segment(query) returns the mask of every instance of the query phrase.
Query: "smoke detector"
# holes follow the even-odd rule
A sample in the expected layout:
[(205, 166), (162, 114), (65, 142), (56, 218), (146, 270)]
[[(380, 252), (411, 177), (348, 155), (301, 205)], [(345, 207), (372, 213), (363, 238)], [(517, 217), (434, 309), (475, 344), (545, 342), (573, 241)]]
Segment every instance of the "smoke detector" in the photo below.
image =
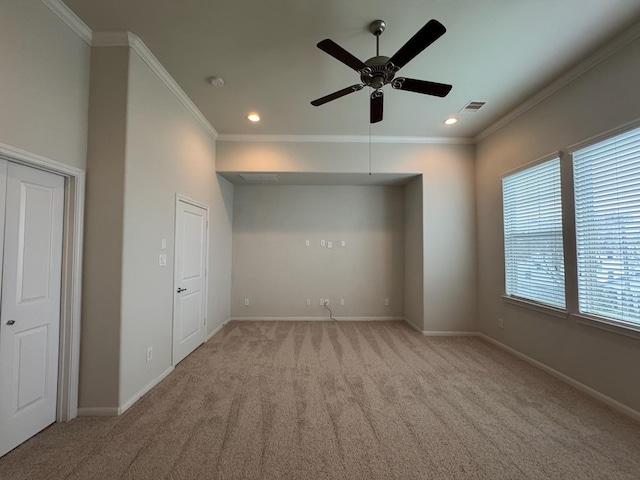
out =
[(225, 83), (223, 77), (213, 76), (211, 78), (210, 76), (209, 82), (212, 86), (216, 87), (220, 87), (224, 86)]

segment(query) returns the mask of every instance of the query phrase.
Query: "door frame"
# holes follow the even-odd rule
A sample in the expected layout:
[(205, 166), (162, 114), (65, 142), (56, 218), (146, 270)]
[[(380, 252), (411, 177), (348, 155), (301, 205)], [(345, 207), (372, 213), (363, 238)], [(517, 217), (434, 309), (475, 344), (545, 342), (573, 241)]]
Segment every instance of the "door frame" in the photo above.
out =
[(203, 333), (203, 344), (207, 341), (208, 312), (209, 286), (209, 277), (208, 273), (209, 265), (209, 217), (210, 213), (209, 206), (184, 195), (176, 193), (175, 202), (174, 229), (173, 268), (173, 289), (172, 293), (173, 297), (172, 328), (172, 350), (171, 354), (172, 360), (172, 366), (176, 367), (175, 357), (173, 347), (174, 343), (173, 339), (173, 335), (176, 319), (176, 292), (178, 288), (177, 269), (177, 243), (178, 233), (177, 228), (178, 222), (179, 202), (183, 202), (206, 210), (205, 243), (205, 319)]
[(78, 405), (80, 346), (81, 304), (83, 233), (85, 178), (86, 171), (0, 142), (0, 158), (12, 162), (56, 174), (64, 177), (64, 198), (62, 264), (59, 359), (58, 364), (58, 389), (56, 415), (56, 422), (65, 422), (77, 417)]

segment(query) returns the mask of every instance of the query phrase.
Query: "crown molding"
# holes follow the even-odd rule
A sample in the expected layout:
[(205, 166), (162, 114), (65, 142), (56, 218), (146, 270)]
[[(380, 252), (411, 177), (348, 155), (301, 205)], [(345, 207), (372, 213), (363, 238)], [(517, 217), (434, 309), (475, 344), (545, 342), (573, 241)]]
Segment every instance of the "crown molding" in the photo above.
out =
[(92, 39), (92, 47), (131, 47), (134, 41), (135, 35), (129, 32), (123, 31), (111, 31), (107, 32), (94, 32)]
[(42, 3), (48, 7), (51, 10), (65, 23), (81, 38), (90, 46), (92, 43), (92, 32), (90, 28), (68, 7), (60, 0), (42, 0)]
[(97, 47), (130, 47), (149, 67), (194, 117), (214, 139), (218, 139), (218, 133), (192, 101), (139, 37), (129, 32), (94, 32), (92, 46)]
[(404, 136), (374, 136), (370, 137), (367, 135), (279, 135), (257, 134), (250, 135), (236, 134), (220, 134), (217, 139), (218, 141), (239, 142), (271, 142), (294, 143), (370, 143), (383, 143), (406, 144), (449, 144), (466, 145), (475, 143), (474, 138), (456, 137), (426, 137)]
[(597, 50), (592, 54), (533, 96), (496, 122), (478, 134), (474, 139), (476, 143), (480, 142), (535, 106), (587, 72), (600, 64), (612, 56), (617, 52), (640, 37), (640, 22), (625, 31), (613, 40)]

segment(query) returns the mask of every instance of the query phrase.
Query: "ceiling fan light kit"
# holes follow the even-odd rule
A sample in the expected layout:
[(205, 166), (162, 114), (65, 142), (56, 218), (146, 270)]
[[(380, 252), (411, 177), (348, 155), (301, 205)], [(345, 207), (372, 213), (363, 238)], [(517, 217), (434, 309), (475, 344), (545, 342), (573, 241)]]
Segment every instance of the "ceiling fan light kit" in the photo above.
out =
[(376, 56), (363, 62), (331, 40), (325, 39), (318, 43), (317, 47), (351, 68), (360, 74), (360, 84), (356, 84), (312, 101), (312, 106), (319, 106), (354, 92), (358, 91), (367, 86), (373, 89), (370, 98), (370, 123), (380, 122), (383, 118), (383, 101), (384, 95), (382, 89), (386, 84), (391, 84), (392, 88), (417, 93), (441, 97), (445, 97), (452, 89), (452, 85), (395, 76), (398, 71), (446, 32), (445, 26), (433, 19), (428, 22), (391, 57), (381, 56), (379, 52), (379, 38), (386, 28), (385, 22), (381, 20), (375, 20), (369, 25), (369, 30), (376, 38)]

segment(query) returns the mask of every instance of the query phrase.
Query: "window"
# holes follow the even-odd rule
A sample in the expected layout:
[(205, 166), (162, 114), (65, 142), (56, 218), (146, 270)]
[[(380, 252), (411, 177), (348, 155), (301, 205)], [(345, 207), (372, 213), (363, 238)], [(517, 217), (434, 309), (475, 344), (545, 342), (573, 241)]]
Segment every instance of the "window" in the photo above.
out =
[(564, 257), (563, 252), (562, 219), (560, 173), (560, 161), (558, 157), (503, 178), (503, 200), (505, 259), (506, 295), (529, 300), (554, 307), (565, 309)]
[(579, 312), (640, 325), (640, 129), (635, 129), (573, 152), (578, 283)]

